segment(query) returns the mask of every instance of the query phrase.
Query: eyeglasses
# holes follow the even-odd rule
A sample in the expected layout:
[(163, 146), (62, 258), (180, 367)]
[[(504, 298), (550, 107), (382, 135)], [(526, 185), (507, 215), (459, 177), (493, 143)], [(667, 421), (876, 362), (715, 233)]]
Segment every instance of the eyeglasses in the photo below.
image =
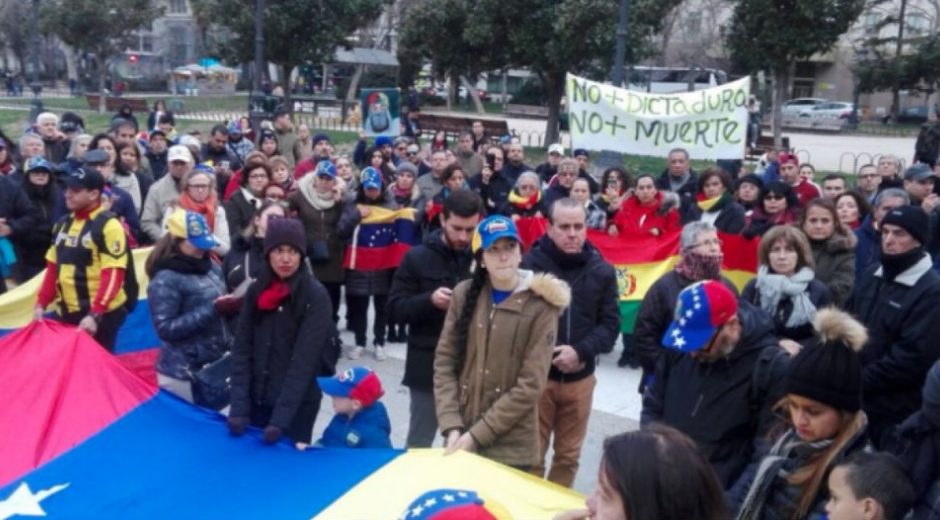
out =
[(200, 190), (207, 190), (211, 187), (208, 184), (204, 185), (197, 185), (193, 184), (188, 186), (189, 189)]
[(398, 146), (397, 151), (405, 151), (406, 149), (406, 147), (399, 147)]
[(763, 198), (766, 200), (773, 201), (778, 200), (785, 200), (785, 197), (781, 195), (769, 194)]
[(273, 202), (277, 202), (284, 199), (286, 197), (280, 193), (276, 193), (278, 194), (270, 194), (266, 195), (266, 199)]
[(265, 174), (253, 174), (248, 177), (251, 180), (267, 179), (269, 177)]
[(862, 174), (864, 175), (860, 175), (859, 178), (864, 179), (872, 179), (879, 176), (879, 174)]
[(721, 247), (724, 243), (719, 239), (710, 239), (691, 245), (686, 249), (695, 249), (704, 246), (717, 246)]

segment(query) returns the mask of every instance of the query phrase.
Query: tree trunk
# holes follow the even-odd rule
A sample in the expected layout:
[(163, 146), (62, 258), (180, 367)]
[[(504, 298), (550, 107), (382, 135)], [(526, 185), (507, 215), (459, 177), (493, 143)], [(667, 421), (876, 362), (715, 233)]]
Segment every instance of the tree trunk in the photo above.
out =
[(787, 89), (789, 82), (789, 66), (785, 65), (777, 68), (773, 71), (772, 86), (773, 84), (773, 131), (774, 147), (779, 150), (782, 146), (782, 106), (786, 99)]
[(559, 118), (561, 103), (565, 88), (566, 72), (562, 71), (542, 75), (543, 83), (546, 92), (549, 112), (545, 135), (545, 137), (541, 145), (543, 147), (559, 142)]
[(67, 79), (74, 79), (79, 82), (78, 66), (77, 68), (78, 58), (75, 49), (63, 43), (61, 45), (65, 56), (67, 73)]
[(461, 85), (465, 88), (470, 95), (476, 111), (479, 114), (485, 114), (485, 109), (480, 99), (476, 89), (469, 81), (465, 76), (461, 75), (459, 77)]
[(290, 83), (290, 74), (293, 69), (293, 65), (289, 64), (278, 64), (278, 73), (282, 80), (282, 88), (284, 92), (283, 102), (282, 100), (283, 107), (293, 114), (292, 91)]
[(353, 103), (358, 103), (358, 85), (363, 73), (363, 65), (357, 65), (355, 72), (350, 82), (346, 95), (346, 103), (350, 104)]
[(508, 103), (507, 85), (508, 81), (508, 69), (504, 69), (502, 73), (501, 90), (501, 101), (503, 110), (505, 110)]
[(898, 32), (896, 44), (896, 58), (894, 64), (895, 70), (892, 91), (891, 118), (896, 123), (900, 108), (901, 71), (900, 69), (902, 62), (904, 29), (907, 4), (907, 0), (901, 0), (898, 22)]

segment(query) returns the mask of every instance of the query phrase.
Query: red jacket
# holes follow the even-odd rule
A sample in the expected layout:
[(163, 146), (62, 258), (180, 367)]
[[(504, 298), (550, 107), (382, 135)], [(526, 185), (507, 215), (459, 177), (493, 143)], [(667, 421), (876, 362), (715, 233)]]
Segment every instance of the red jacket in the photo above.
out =
[(652, 234), (653, 229), (658, 229), (660, 234), (681, 229), (680, 215), (675, 207), (660, 215), (659, 210), (663, 202), (663, 195), (660, 191), (656, 196), (656, 202), (648, 206), (642, 206), (635, 195), (628, 198), (614, 218), (612, 223), (620, 235)]
[(811, 183), (804, 179), (799, 183), (791, 188), (797, 196), (799, 207), (804, 208), (809, 201), (821, 196), (819, 189)]

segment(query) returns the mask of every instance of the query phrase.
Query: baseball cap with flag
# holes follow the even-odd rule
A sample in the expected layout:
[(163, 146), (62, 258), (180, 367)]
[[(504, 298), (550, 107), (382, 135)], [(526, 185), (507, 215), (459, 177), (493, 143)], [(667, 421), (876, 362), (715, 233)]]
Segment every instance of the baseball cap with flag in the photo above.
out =
[(469, 490), (451, 489), (436, 489), (424, 493), (412, 502), (399, 518), (403, 520), (508, 520), (512, 518), (506, 509), (496, 502), (489, 499), (484, 500), (478, 493)]
[(367, 408), (376, 402), (384, 393), (381, 382), (375, 373), (366, 367), (357, 366), (338, 373), (332, 377), (317, 377), (317, 383), (324, 394), (336, 397), (345, 397), (358, 400), (363, 406)]
[(663, 346), (685, 353), (695, 352), (703, 348), (709, 341), (718, 329), (736, 315), (738, 307), (736, 295), (720, 281), (709, 280), (696, 283), (685, 288), (678, 297), (674, 318), (662, 340)]
[(502, 237), (510, 238), (518, 242), (520, 241), (519, 235), (515, 224), (511, 219), (501, 215), (493, 215), (485, 219), (479, 223), (472, 239), (471, 248), (473, 252), (487, 249)]
[(192, 245), (199, 249), (206, 251), (211, 250), (219, 244), (202, 215), (194, 212), (181, 209), (177, 209), (167, 218), (167, 230), (170, 235), (188, 240)]
[(27, 160), (24, 168), (27, 173), (35, 171), (45, 170), (48, 174), (52, 172), (52, 168), (48, 161), (42, 157), (36, 156), (37, 157), (32, 157)]
[(367, 167), (361, 172), (362, 184), (365, 189), (380, 189), (382, 185), (382, 174), (375, 167)]
[(324, 176), (333, 179), (336, 177), (336, 170), (335, 166), (331, 161), (327, 160), (323, 160), (318, 163), (315, 172), (315, 176), (318, 177)]

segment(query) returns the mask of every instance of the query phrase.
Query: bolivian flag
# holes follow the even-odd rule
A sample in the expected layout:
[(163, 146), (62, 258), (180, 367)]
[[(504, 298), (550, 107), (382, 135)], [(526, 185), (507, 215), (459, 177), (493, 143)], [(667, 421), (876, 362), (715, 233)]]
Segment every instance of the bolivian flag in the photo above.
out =
[(365, 271), (372, 271), (397, 267), (407, 250), (420, 243), (420, 231), (415, 218), (415, 208), (404, 208), (396, 211), (369, 205), (370, 214), (362, 219), (347, 247), (344, 262), (344, 268)]
[[(658, 237), (643, 235), (610, 237), (605, 231), (588, 230), (588, 239), (614, 267), (617, 275), (618, 289), (622, 319), (622, 332), (631, 334), (642, 299), (654, 282), (673, 268), (679, 258), (679, 245), (680, 231)], [(748, 240), (741, 236), (719, 233), (719, 237), (722, 242), (723, 259), (722, 274), (731, 280), (740, 290), (757, 272), (757, 250), (759, 238)], [(539, 238), (548, 224), (544, 218), (519, 218), (516, 223), (523, 244), (527, 248)]]

